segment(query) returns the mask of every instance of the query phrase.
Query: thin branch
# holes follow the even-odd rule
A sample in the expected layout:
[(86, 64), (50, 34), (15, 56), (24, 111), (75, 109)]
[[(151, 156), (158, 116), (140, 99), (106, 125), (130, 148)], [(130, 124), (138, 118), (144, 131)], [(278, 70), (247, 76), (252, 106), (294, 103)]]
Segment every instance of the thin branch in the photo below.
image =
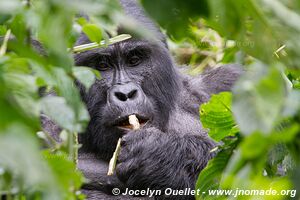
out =
[(131, 35), (127, 34), (122, 34), (115, 37), (111, 38), (107, 41), (103, 40), (99, 43), (94, 42), (92, 43), (85, 44), (76, 46), (71, 49), (68, 50), (71, 51), (74, 53), (78, 53), (90, 50), (97, 48), (106, 47), (108, 45), (110, 45), (119, 42), (127, 40), (131, 38)]

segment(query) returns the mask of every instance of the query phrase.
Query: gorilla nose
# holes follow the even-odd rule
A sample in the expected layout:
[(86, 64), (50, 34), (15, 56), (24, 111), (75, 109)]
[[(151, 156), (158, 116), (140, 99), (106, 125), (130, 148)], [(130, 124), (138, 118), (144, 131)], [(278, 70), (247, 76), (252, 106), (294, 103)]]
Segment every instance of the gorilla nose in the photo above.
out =
[(126, 83), (128, 84), (118, 85), (115, 86), (111, 89), (110, 94), (110, 101), (113, 103), (119, 103), (129, 101), (133, 101), (133, 102), (137, 101), (142, 100), (143, 96), (142, 93), (138, 87), (133, 83)]

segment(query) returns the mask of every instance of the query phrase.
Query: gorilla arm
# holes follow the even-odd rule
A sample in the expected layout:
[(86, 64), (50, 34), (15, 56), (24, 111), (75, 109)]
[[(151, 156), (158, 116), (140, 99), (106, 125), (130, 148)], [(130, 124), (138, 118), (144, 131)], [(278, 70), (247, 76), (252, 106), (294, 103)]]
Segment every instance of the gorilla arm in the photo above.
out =
[(209, 151), (214, 147), (214, 143), (204, 136), (198, 135), (179, 135), (175, 133), (165, 133), (155, 128), (148, 128), (130, 132), (123, 137), (121, 152), (119, 156), (119, 163), (117, 166), (117, 175), (120, 180), (125, 183), (126, 187), (134, 189), (143, 189), (147, 188), (163, 190), (167, 188), (177, 189), (194, 188), (197, 177), (199, 173), (206, 165), (208, 160), (212, 158), (213, 154)]

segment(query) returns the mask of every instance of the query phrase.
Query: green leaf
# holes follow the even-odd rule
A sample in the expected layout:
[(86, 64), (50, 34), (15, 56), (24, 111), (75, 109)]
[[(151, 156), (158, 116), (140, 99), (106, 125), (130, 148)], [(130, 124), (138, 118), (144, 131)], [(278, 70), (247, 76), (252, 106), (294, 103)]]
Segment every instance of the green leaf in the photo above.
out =
[(53, 179), (53, 175), (50, 169), (43, 160), (40, 154), (40, 148), (36, 140), (33, 136), (34, 134), (25, 126), (20, 123), (14, 123), (5, 130), (0, 132), (0, 169), (3, 169), (10, 173), (12, 178), (10, 183), (5, 181), (4, 180), (4, 185), (1, 185), (2, 181), (2, 177), (0, 174), (0, 191), (6, 190), (11, 193), (12, 188), (27, 197), (27, 199), (34, 199), (29, 197), (32, 195), (39, 199), (43, 196), (45, 200), (58, 199), (62, 199), (61, 193), (59, 191), (58, 183)]
[(87, 67), (74, 67), (73, 70), (73, 74), (76, 78), (77, 79), (85, 86), (86, 90), (87, 91), (88, 91), (92, 84), (95, 82), (96, 78), (95, 74), (93, 73), (92, 69), (91, 69)]
[(76, 21), (79, 25), (83, 26), (87, 24), (87, 20), (83, 17), (81, 17), (76, 20)]
[(292, 92), (291, 90), (285, 100), (284, 108), (283, 112), (283, 116), (288, 117), (293, 116), (300, 112), (300, 91), (298, 90), (293, 89)]
[(245, 140), (241, 143), (241, 147), (242, 157), (247, 160), (248, 159), (253, 159), (260, 156), (260, 155), (265, 154), (266, 151), (269, 145), (267, 138), (265, 137), (260, 133), (256, 132), (257, 133), (254, 133), (245, 138)]
[(61, 68), (54, 68), (51, 72), (53, 77), (55, 81), (54, 85), (56, 90), (55, 90), (59, 96), (63, 96), (67, 102), (67, 103), (75, 113), (76, 118), (81, 118), (80, 113), (82, 108), (83, 110), (83, 105), (81, 101), (80, 95), (78, 89), (74, 86), (74, 81), (71, 76), (70, 76)]
[(210, 0), (208, 2), (210, 10), (210, 15), (208, 19), (208, 23), (211, 27), (219, 32), (223, 36), (229, 39), (236, 40), (238, 48), (257, 58), (258, 58), (266, 62), (271, 62), (273, 59), (273, 54), (279, 46), (280, 42), (279, 43), (280, 34), (277, 34), (279, 28), (273, 27), (269, 21), (264, 17), (261, 2), (247, 1), (223, 0), (224, 1), (216, 0)]
[(272, 133), (269, 137), (269, 143), (271, 142), (276, 144), (277, 143), (287, 143), (291, 142), (297, 138), (297, 134), (299, 133), (300, 128), (300, 124), (295, 123), (291, 123), (289, 126), (282, 124), (283, 128), (280, 128), (280, 130), (277, 130), (273, 132)]
[[(7, 27), (4, 25), (0, 25), (0, 37), (5, 35), (7, 32)], [(1, 21), (2, 18), (5, 18), (5, 16), (0, 16), (0, 24), (3, 24)]]
[(17, 0), (1, 0), (0, 3), (0, 12), (1, 14), (5, 14), (5, 13), (9, 14), (13, 12), (16, 12), (22, 8), (22, 4)]
[(231, 136), (235, 135), (238, 131), (238, 129), (235, 123), (230, 108), (231, 110), (231, 93), (227, 92), (223, 92), (221, 93), (216, 95), (212, 95), (211, 100), (207, 103), (201, 105), (200, 112), (200, 118), (202, 123), (204, 127), (209, 129), (209, 136), (215, 140), (218, 141), (222, 140), (224, 137)]
[(79, 114), (80, 118), (78, 120), (74, 112), (66, 102), (64, 98), (56, 96), (48, 96), (41, 99), (41, 108), (42, 112), (52, 119), (55, 122), (62, 128), (64, 128), (72, 132), (81, 132), (83, 131), (85, 126), (88, 119), (88, 114), (86, 110), (82, 107)]
[[(200, 189), (200, 194), (196, 196), (196, 200), (207, 199), (216, 199), (216, 197), (212, 198), (208, 195), (208, 190), (218, 189), (222, 176), (222, 174), (228, 164), (228, 162), (232, 155), (233, 151), (236, 146), (237, 142), (233, 142), (225, 147), (218, 153), (216, 157), (209, 161), (206, 167), (201, 172), (198, 178), (196, 185), (196, 189)], [(219, 200), (225, 196), (218, 196)]]
[(93, 42), (100, 43), (102, 39), (102, 32), (101, 30), (97, 25), (93, 24), (86, 24), (82, 27), (82, 31), (84, 32), (91, 42)]
[(237, 82), (233, 90), (233, 104), (232, 109), (240, 129), (244, 134), (249, 134), (255, 131), (260, 131), (264, 133), (269, 133), (273, 129), (276, 122), (280, 116), (284, 101), (285, 98), (286, 88), (285, 82), (282, 76), (280, 71), (274, 66), (273, 68), (268, 68), (261, 63), (256, 62), (255, 64), (251, 65), (252, 69), (247, 71), (245, 75)]
[(18, 40), (23, 41), (25, 39), (26, 35), (26, 25), (24, 21), (24, 16), (21, 14), (17, 14), (19, 15), (16, 15), (10, 25), (10, 27), (12, 31), (13, 35), (15, 35), (15, 36)]
[[(73, 6), (69, 5), (67, 1), (56, 1), (52, 0), (46, 3), (39, 1), (32, 2), (33, 5), (30, 8), (31, 12), (29, 12), (26, 19), (31, 28), (33, 29), (38, 37), (38, 39), (43, 45), (46, 50), (47, 54), (47, 63), (48, 63), (54, 66), (58, 66), (65, 69), (68, 72), (70, 72), (73, 65), (73, 56), (67, 51), (68, 43), (68, 39), (72, 31), (72, 27), (73, 17), (76, 11), (75, 11)], [(56, 17), (49, 17), (50, 15)]]
[(282, 144), (278, 144), (271, 148), (268, 154), (267, 165), (266, 170), (269, 176), (275, 176), (278, 171), (278, 164), (282, 163), (285, 158), (288, 154), (288, 150), (286, 146), (287, 145)]
[(81, 185), (84, 179), (82, 173), (76, 169), (76, 164), (71, 161), (66, 153), (62, 152), (51, 153), (47, 150), (43, 152), (43, 156), (46, 161), (47, 161), (48, 165), (51, 169), (52, 170), (57, 183), (59, 183), (60, 189), (62, 194), (67, 197), (74, 197), (76, 191), (79, 191)]
[(244, 22), (244, 14), (245, 14), (242, 9), (241, 11), (241, 3), (234, 0), (209, 0), (208, 3), (210, 12), (209, 21), (210, 25), (222, 35), (228, 36), (231, 39), (235, 38), (239, 33), (240, 32)]
[(167, 30), (168, 35), (175, 37), (177, 39), (181, 39), (185, 38), (188, 33), (191, 20), (197, 20), (201, 16), (208, 16), (208, 6), (206, 0), (188, 0), (184, 1), (180, 0), (163, 0), (165, 1), (157, 0), (143, 0), (142, 3), (146, 10), (161, 26)]

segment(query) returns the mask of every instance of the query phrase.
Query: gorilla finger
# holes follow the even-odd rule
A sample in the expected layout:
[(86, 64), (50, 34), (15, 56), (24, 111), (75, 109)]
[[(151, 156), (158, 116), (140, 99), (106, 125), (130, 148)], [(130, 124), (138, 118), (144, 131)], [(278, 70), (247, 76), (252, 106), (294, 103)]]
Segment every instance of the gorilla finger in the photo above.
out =
[(130, 159), (130, 160), (118, 164), (116, 170), (116, 174), (119, 179), (123, 182), (126, 183), (126, 182), (133, 173), (137, 170), (138, 170), (138, 167), (136, 162), (135, 159)]

